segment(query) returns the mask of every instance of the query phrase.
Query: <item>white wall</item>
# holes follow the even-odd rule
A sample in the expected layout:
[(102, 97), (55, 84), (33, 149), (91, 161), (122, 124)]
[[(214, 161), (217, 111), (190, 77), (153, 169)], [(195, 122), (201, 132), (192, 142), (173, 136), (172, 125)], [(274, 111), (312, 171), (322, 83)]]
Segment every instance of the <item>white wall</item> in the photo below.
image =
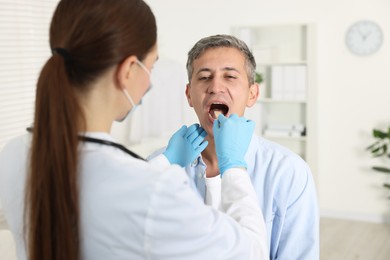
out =
[[(317, 25), (318, 41), (317, 87), (318, 145), (317, 186), (319, 194), (321, 211), (325, 215), (372, 221), (381, 221), (390, 216), (389, 201), (385, 198), (390, 194), (381, 186), (387, 177), (368, 169), (374, 163), (364, 149), (372, 140), (370, 134), (373, 127), (386, 127), (390, 125), (390, 0), (324, 0), (320, 1), (306, 0), (278, 0), (272, 1), (256, 0), (200, 0), (194, 1), (172, 0), (147, 0), (156, 15), (159, 29), (159, 38), (160, 56), (169, 58), (179, 62), (185, 66), (187, 52), (197, 40), (205, 36), (220, 33), (229, 33), (232, 26), (245, 26), (269, 24), (302, 23), (313, 23)], [(373, 20), (381, 25), (385, 38), (383, 46), (379, 52), (369, 57), (356, 57), (347, 50), (344, 43), (346, 29), (359, 18)]]

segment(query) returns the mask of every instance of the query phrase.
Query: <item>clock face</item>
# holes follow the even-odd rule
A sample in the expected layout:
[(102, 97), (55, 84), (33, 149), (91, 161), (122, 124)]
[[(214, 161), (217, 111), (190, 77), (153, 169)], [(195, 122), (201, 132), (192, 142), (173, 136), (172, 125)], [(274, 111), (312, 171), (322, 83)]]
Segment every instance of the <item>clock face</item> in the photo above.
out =
[(371, 21), (359, 21), (352, 25), (348, 30), (346, 34), (346, 44), (349, 50), (353, 53), (357, 55), (364, 56), (372, 54), (376, 52), (381, 47), (383, 39), (383, 34), (381, 28), (375, 23)]

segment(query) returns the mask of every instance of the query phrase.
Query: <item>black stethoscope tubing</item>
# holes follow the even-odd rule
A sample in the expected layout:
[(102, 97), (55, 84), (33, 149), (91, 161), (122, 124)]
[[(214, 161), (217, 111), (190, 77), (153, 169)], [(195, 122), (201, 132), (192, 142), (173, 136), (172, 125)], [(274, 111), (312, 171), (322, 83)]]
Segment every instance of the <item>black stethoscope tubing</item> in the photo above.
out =
[[(106, 140), (102, 139), (95, 138), (84, 136), (79, 136), (79, 139), (84, 142), (94, 143), (103, 145), (110, 146), (114, 147), (137, 159), (139, 159), (145, 161), (147, 161), (146, 160), (137, 154), (128, 149), (124, 146), (120, 144)], [(29, 132), (33, 132), (33, 128), (32, 127), (28, 127), (26, 130)]]
[(145, 159), (128, 149), (122, 145), (117, 143), (106, 140), (100, 139), (84, 136), (79, 136), (80, 140), (84, 141), (85, 142), (95, 143), (105, 145), (114, 147), (121, 150), (127, 154), (137, 159), (139, 159), (145, 161), (146, 161)]

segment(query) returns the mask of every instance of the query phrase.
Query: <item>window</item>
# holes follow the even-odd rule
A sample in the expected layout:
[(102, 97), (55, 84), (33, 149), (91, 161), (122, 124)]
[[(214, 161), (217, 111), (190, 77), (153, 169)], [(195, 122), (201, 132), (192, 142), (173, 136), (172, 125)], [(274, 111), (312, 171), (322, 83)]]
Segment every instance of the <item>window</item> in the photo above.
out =
[(50, 21), (58, 0), (0, 0), (0, 111), (0, 151), (7, 141), (13, 137), (24, 133), (27, 126), (31, 125), (33, 118), (36, 82), (41, 68), (47, 59), (51, 54), (48, 37)]

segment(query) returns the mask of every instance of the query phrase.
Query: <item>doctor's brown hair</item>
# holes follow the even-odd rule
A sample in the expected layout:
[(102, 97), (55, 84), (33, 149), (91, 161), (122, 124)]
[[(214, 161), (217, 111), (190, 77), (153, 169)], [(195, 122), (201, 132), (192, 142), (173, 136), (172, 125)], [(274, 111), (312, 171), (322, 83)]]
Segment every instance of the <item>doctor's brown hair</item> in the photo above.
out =
[(93, 82), (107, 70), (119, 64), (128, 56), (136, 55), (141, 61), (156, 43), (157, 33), (155, 17), (147, 4), (141, 0), (61, 0), (58, 5), (53, 16), (50, 29), (50, 43), (53, 53), (44, 66), (39, 77), (37, 84), (30, 171), (26, 185), (25, 204), (25, 228), (27, 251), (27, 258), (31, 260), (80, 260), (80, 241), (78, 167), (79, 160), (78, 149), (78, 133), (85, 131), (86, 124), (79, 99), (84, 94), (88, 92)]

